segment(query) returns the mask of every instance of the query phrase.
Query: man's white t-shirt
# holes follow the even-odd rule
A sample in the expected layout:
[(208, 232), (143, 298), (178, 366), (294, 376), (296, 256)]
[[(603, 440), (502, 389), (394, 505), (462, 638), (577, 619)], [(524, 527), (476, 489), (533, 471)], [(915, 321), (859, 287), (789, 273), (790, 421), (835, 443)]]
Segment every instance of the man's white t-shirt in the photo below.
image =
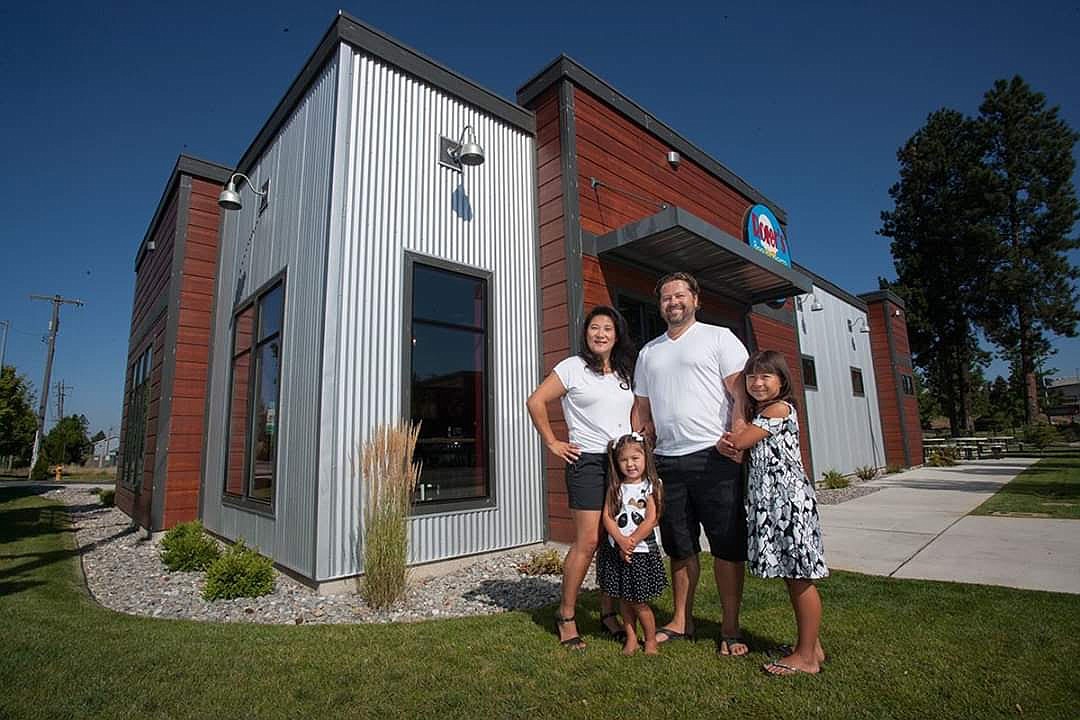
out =
[(567, 391), (561, 399), (562, 410), (569, 429), (569, 442), (576, 445), (585, 453), (605, 453), (609, 442), (630, 432), (630, 415), (633, 403), (633, 395), (628, 384), (614, 372), (601, 375), (589, 370), (584, 359), (575, 355), (561, 361), (553, 369)]
[(656, 454), (667, 456), (682, 456), (711, 447), (731, 426), (731, 401), (723, 382), (724, 378), (743, 370), (749, 354), (740, 340), (727, 328), (696, 322), (674, 341), (665, 333), (646, 344), (639, 354), (635, 372), (635, 395), (648, 398), (657, 436)]

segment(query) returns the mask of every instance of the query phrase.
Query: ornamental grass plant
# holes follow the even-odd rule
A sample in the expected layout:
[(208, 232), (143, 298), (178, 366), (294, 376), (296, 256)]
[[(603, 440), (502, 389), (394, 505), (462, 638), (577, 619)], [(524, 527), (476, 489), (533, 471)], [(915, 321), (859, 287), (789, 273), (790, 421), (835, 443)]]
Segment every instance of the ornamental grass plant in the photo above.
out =
[(421, 468), (413, 459), (420, 428), (420, 424), (400, 423), (395, 425), (380, 426), (362, 450), (363, 515), (362, 554), (364, 561), (364, 574), (360, 582), (360, 591), (366, 603), (376, 608), (387, 607), (404, 596), (407, 582), (408, 518)]

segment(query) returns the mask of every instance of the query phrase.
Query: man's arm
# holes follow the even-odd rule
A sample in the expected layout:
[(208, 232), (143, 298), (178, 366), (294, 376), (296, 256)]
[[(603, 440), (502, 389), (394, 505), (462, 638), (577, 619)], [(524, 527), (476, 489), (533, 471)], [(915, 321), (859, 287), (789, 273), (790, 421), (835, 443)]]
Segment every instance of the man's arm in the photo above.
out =
[(649, 438), (651, 443), (655, 445), (656, 438), (655, 429), (651, 413), (651, 407), (649, 398), (635, 395), (634, 401), (631, 412), (631, 429), (635, 431), (639, 432)]
[[(732, 401), (732, 409), (731, 413), (732, 421), (729, 432), (736, 434), (740, 433), (746, 426), (745, 413), (747, 400), (743, 373), (739, 371), (724, 378), (724, 385)], [(728, 444), (721, 443), (718, 439), (717, 447), (718, 451), (735, 462), (739, 463), (743, 462), (743, 451), (735, 449)]]

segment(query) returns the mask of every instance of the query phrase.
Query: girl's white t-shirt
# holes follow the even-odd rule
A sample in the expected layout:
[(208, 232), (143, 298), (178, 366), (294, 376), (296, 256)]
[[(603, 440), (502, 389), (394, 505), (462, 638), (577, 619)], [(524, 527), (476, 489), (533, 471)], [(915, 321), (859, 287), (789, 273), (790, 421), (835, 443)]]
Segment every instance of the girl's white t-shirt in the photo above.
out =
[(561, 399), (562, 410), (569, 429), (569, 441), (587, 453), (605, 453), (609, 442), (630, 432), (630, 415), (634, 396), (628, 385), (614, 372), (601, 375), (592, 372), (581, 357), (576, 355), (565, 359), (557, 364), (553, 370), (567, 391)]
[[(633, 483), (624, 482), (620, 484), (620, 511), (615, 517), (616, 524), (624, 537), (632, 535), (645, 520), (647, 508), (647, 497), (653, 494), (653, 483), (646, 479), (641, 481)], [(656, 539), (656, 531), (654, 526), (653, 531), (635, 546), (634, 553), (644, 553), (658, 550)], [(609, 543), (615, 548), (615, 540), (609, 536)]]

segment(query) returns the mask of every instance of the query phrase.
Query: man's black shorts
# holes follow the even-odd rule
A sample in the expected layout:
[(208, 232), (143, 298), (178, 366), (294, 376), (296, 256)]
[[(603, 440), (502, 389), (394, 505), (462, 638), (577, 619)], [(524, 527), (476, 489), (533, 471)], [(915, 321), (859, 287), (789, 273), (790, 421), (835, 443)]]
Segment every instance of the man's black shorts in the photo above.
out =
[(700, 553), (700, 531), (703, 527), (713, 556), (727, 561), (745, 561), (747, 557), (747, 528), (744, 504), (744, 486), (742, 466), (721, 455), (714, 447), (681, 456), (656, 456), (657, 471), (663, 483), (663, 511), (660, 520), (661, 539), (665, 553), (677, 561)]
[(608, 457), (606, 453), (581, 453), (578, 459), (566, 467), (566, 481), (568, 496), (568, 504), (571, 509), (599, 511), (603, 508), (605, 497), (608, 468)]

